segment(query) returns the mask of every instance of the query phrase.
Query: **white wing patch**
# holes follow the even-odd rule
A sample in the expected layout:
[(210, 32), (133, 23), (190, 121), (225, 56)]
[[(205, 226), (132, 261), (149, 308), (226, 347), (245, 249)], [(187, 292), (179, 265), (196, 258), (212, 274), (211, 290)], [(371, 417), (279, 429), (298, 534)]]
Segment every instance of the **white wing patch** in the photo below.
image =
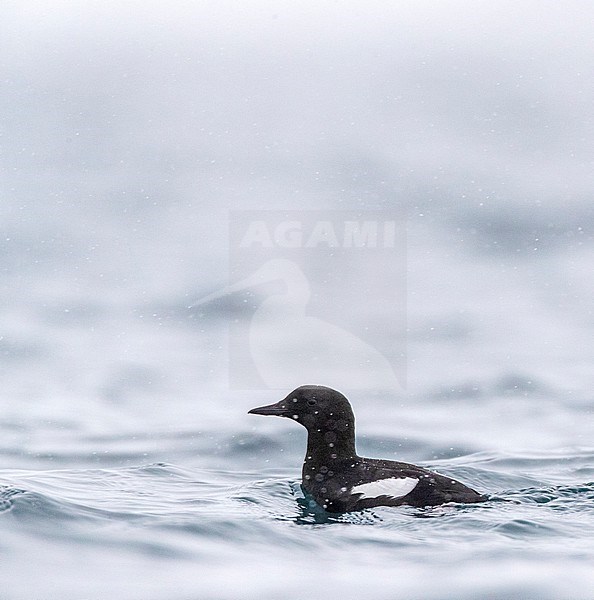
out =
[(389, 478), (359, 485), (353, 487), (350, 493), (358, 493), (362, 494), (362, 498), (375, 498), (379, 496), (388, 496), (394, 498), (399, 498), (404, 496), (411, 492), (416, 486), (419, 480), (415, 478), (406, 477), (402, 478)]

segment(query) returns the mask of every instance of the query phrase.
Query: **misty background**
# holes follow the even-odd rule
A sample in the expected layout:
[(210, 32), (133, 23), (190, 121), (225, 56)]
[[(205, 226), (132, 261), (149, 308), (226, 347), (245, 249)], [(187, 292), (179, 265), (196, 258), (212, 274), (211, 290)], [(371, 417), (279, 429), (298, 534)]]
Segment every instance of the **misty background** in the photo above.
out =
[[(6, 598), (197, 598), (266, 598), (315, 596), (319, 585), (333, 585), (341, 597), (469, 598), (486, 597), (587, 598), (592, 588), (591, 557), (594, 244), (594, 6), (589, 2), (274, 2), (44, 2), (4, 0), (0, 22), (0, 446), (1, 577)], [(478, 512), (446, 511), (421, 520), (411, 511), (386, 511), (338, 526), (313, 523), (298, 512), (299, 474), (305, 433), (288, 420), (254, 419), (246, 410), (278, 400), (290, 389), (238, 390), (229, 384), (229, 324), (248, 324), (263, 295), (234, 294), (195, 310), (187, 307), (229, 285), (229, 214), (236, 210), (253, 211), (386, 211), (406, 215), (406, 386), (391, 393), (343, 389), (356, 409), (360, 453), (420, 463), (444, 471), (487, 493), (516, 499)], [(353, 265), (337, 257), (330, 292), (342, 285), (337, 315), (374, 314), (369, 330), (379, 338), (395, 309), (384, 297), (362, 314), (359, 290), (350, 290)], [(300, 362), (289, 357), (287, 367), (299, 374)], [(316, 558), (334, 553), (332, 567)]]
[[(407, 395), (557, 392), (591, 400), (593, 347), (593, 157), (594, 45), (591, 34), (592, 7), (587, 3), (375, 3), (358, 5), (268, 2), (241, 3), (134, 3), (9, 2), (4, 4), (0, 40), (2, 79), (2, 195), (0, 207), (1, 334), (4, 414), (23, 408), (46, 417), (92, 405), (91, 422), (115, 410), (113, 420), (121, 423), (120, 407), (136, 399), (146, 406), (178, 402), (181, 420), (228, 394), (227, 336), (230, 314), (223, 309), (205, 316), (188, 315), (188, 304), (227, 283), (229, 209), (403, 209), (408, 217)], [(129, 417), (139, 418), (134, 401)]]

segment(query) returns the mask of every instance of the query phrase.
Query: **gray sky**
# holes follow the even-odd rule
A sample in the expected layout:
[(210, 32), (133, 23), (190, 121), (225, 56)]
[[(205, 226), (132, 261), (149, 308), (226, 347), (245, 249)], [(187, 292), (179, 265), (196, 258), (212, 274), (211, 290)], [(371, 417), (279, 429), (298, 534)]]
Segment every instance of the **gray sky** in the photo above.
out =
[(99, 252), (102, 246), (117, 246), (117, 257), (129, 246), (150, 253), (156, 237), (164, 243), (152, 260), (161, 260), (192, 276), (188, 256), (209, 253), (218, 257), (204, 266), (215, 271), (223, 254), (224, 218), (229, 208), (383, 208), (406, 205), (411, 219), (479, 233), (489, 246), (513, 252), (538, 237), (541, 249), (556, 247), (566, 231), (591, 240), (593, 169), (594, 41), (591, 33), (594, 8), (590, 2), (371, 2), (361, 3), (265, 2), (17, 2), (4, 2), (0, 26), (2, 202), (0, 228), (25, 247), (34, 239), (46, 239), (39, 257), (53, 247), (58, 254)]
[(455, 184), (470, 194), (482, 185), (492, 201), (521, 203), (528, 198), (554, 202), (562, 193), (566, 203), (581, 204), (592, 188), (592, 127), (594, 44), (591, 34), (594, 11), (590, 3), (512, 2), (327, 3), (251, 2), (247, 3), (179, 2), (172, 3), (16, 2), (3, 6), (1, 54), (3, 75), (3, 160), (10, 170), (59, 169), (69, 173), (123, 173), (145, 179), (148, 172), (173, 180), (189, 172), (216, 178), (291, 179), (301, 188), (347, 185), (355, 170), (360, 172), (358, 184), (371, 194), (381, 194), (377, 180), (382, 175), (394, 186), (419, 179), (432, 180), (442, 189)]

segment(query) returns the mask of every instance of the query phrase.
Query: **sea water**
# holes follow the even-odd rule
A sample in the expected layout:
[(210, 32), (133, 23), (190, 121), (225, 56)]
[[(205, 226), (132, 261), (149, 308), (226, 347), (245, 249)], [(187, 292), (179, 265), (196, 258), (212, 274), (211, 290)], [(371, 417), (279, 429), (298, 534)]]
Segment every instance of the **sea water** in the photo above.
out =
[[(519, 361), (536, 342), (481, 325), (486, 339), (463, 326), (464, 319), (425, 306), (412, 309), (409, 392), (342, 391), (350, 396), (357, 417), (358, 451), (363, 455), (414, 462), (458, 479), (492, 498), (484, 504), (423, 508), (379, 508), (343, 515), (328, 514), (302, 495), (299, 470), (305, 451), (305, 430), (289, 420), (248, 415), (248, 409), (277, 400), (290, 390), (231, 390), (226, 385), (224, 353), (227, 313), (223, 310), (193, 315), (185, 297), (146, 302), (41, 296), (4, 302), (3, 407), (0, 417), (0, 573), (3, 599), (152, 599), (337, 597), (342, 598), (591, 598), (594, 587), (594, 449), (592, 445), (592, 399), (577, 378), (564, 387), (554, 380), (567, 370), (544, 365), (520, 372), (493, 360), (507, 350)], [(568, 340), (566, 353), (575, 356)]]
[[(0, 201), (0, 600), (440, 599), (591, 600), (594, 596), (594, 358), (592, 192), (592, 22), (585, 4), (486, 3), (367, 3), (358, 8), (307, 3), (173, 3), (162, 8), (121, 3), (52, 3), (49, 7), (24, 2), (4, 3), (0, 31), (2, 58), (2, 191)], [(329, 515), (303, 496), (299, 482), (306, 430), (290, 420), (247, 415), (249, 409), (282, 399), (292, 386), (235, 386), (229, 334), (236, 324), (248, 326), (270, 289), (243, 290), (199, 306), (194, 304), (229, 285), (229, 210), (318, 211), (326, 223), (334, 210), (393, 211), (406, 221), (405, 263), (406, 335), (397, 342), (404, 359), (399, 385), (389, 390), (357, 378), (346, 363), (327, 381), (302, 378), (304, 355), (287, 353), (284, 370), (300, 383), (332, 384), (353, 402), (360, 455), (414, 462), (457, 479), (491, 497), (481, 505), (379, 508), (343, 515)], [(341, 300), (331, 309), (350, 333), (368, 331), (367, 344), (386, 349), (395, 306), (360, 291), (361, 272), (337, 253), (319, 276)], [(275, 322), (266, 338), (288, 348), (304, 329), (279, 339)], [(364, 273), (382, 283), (386, 273), (373, 261), (363, 262)]]

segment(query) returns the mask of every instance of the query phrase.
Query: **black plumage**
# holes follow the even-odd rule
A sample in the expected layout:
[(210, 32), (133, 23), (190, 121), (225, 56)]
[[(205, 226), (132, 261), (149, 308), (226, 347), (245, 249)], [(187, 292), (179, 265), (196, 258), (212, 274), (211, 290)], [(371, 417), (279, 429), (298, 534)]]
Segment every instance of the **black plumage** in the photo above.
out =
[(347, 398), (336, 390), (324, 386), (306, 385), (298, 388), (276, 404), (249, 410), (252, 414), (281, 416), (291, 418), (304, 426), (308, 432), (307, 451), (302, 470), (302, 487), (321, 506), (329, 512), (349, 512), (377, 506), (396, 506), (405, 504), (418, 507), (438, 505), (450, 502), (465, 503), (475, 503), (485, 501), (487, 497), (453, 479), (412, 464), (388, 460), (364, 458), (357, 455), (355, 445), (355, 423), (353, 411)]

